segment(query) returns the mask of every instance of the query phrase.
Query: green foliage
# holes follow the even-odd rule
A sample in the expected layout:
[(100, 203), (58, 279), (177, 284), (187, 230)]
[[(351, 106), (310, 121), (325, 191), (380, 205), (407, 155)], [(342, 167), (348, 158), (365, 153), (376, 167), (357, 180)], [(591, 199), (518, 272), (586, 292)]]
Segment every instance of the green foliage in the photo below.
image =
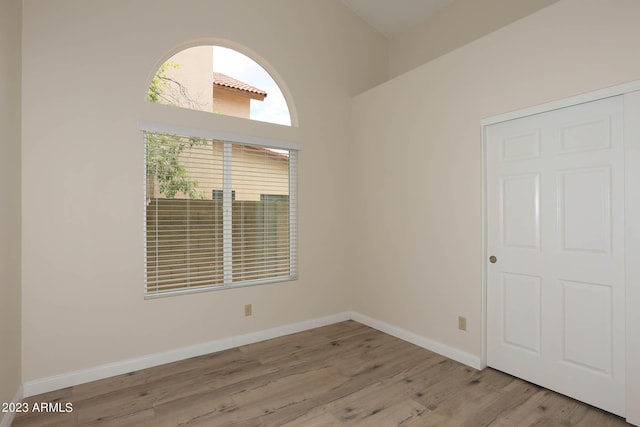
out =
[(152, 80), (148, 89), (147, 100), (154, 103), (161, 103), (165, 99), (164, 94), (171, 84), (171, 80), (167, 78), (166, 73), (169, 67), (176, 69), (179, 68), (179, 64), (167, 61), (160, 66), (157, 72), (152, 79)]
[(208, 141), (204, 139), (192, 137), (189, 138), (157, 133), (146, 133), (146, 173), (148, 177), (154, 177), (158, 180), (160, 194), (169, 199), (176, 197), (175, 196), (179, 191), (191, 199), (205, 199), (204, 195), (197, 191), (198, 181), (190, 178), (184, 165), (180, 160), (180, 156), (187, 147), (207, 145)]
[[(157, 133), (146, 133), (146, 173), (148, 177), (155, 177), (159, 185), (160, 196), (170, 199), (174, 198), (179, 191), (191, 199), (205, 199), (204, 195), (197, 191), (198, 181), (190, 178), (184, 164), (180, 161), (180, 157), (186, 148), (198, 145), (208, 145), (208, 140), (193, 137), (189, 138)], [(166, 96), (170, 85), (177, 83), (166, 76), (168, 68), (179, 68), (179, 64), (172, 62), (164, 62), (152, 79), (148, 91), (147, 98), (149, 102), (173, 104), (171, 97)]]

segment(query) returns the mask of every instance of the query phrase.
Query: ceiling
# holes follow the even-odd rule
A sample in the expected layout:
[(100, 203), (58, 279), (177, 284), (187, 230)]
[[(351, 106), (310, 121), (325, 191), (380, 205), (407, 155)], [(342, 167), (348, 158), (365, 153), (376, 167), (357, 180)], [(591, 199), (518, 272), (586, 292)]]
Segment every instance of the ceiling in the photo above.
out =
[(440, 9), (453, 2), (455, 0), (340, 0), (363, 19), (387, 37), (392, 37), (399, 34), (411, 26), (425, 19)]

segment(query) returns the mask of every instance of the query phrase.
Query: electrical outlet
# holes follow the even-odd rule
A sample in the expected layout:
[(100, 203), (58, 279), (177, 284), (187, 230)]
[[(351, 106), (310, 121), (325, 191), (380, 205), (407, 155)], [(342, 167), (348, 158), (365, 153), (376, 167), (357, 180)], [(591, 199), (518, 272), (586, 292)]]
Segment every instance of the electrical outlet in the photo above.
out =
[(244, 315), (247, 316), (252, 316), (252, 304), (245, 304), (244, 307)]
[(467, 329), (467, 322), (466, 317), (460, 316), (458, 318), (458, 329), (464, 331), (468, 330)]

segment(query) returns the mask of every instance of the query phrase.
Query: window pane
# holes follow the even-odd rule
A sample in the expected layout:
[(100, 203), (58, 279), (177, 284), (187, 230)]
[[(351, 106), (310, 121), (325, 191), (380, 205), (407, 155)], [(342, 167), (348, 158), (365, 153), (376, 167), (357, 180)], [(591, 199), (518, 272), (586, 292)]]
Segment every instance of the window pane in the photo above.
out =
[(148, 101), (177, 107), (291, 126), (291, 118), (286, 101), (280, 88), (268, 72), (254, 60), (239, 52), (224, 47), (203, 45), (186, 49), (175, 54), (159, 67), (151, 81), (147, 94)]
[(292, 277), (296, 267), (292, 264), (292, 243), (292, 208), (296, 206), (291, 198), (290, 166), (290, 151), (235, 144), (221, 141), (153, 133), (146, 133), (146, 165), (145, 230), (146, 292), (152, 293), (223, 286)]
[(233, 150), (232, 170), (233, 176), (233, 187), (236, 193), (236, 198), (233, 202), (233, 281), (243, 281), (288, 276), (290, 256), (289, 243), (290, 225), (289, 212), (289, 153), (258, 147), (236, 145)]

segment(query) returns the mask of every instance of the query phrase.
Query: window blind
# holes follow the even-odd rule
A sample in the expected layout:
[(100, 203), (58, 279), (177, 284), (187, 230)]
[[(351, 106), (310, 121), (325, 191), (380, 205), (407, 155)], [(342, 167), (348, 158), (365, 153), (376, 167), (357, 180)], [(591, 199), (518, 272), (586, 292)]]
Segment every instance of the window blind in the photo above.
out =
[(145, 291), (148, 296), (155, 296), (296, 279), (296, 210), (296, 150), (274, 148), (226, 141), (145, 131)]

